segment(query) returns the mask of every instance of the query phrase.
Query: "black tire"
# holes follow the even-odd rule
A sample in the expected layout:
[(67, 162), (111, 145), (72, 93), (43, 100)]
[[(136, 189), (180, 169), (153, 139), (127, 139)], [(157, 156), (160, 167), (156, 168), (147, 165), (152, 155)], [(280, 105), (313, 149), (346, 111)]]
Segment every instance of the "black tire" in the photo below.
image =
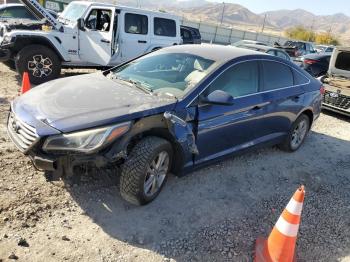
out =
[[(129, 202), (136, 205), (144, 205), (155, 199), (158, 195), (166, 182), (172, 162), (173, 152), (171, 144), (165, 139), (157, 137), (146, 137), (136, 144), (125, 163), (123, 164), (120, 177), (120, 192), (122, 197)], [(169, 159), (168, 169), (164, 179), (159, 189), (151, 196), (147, 196), (144, 190), (144, 186), (147, 174), (147, 170), (151, 163), (160, 153), (164, 151), (168, 153)]]
[[(303, 114), (299, 116), (293, 124), (286, 138), (282, 143), (278, 145), (281, 150), (288, 152), (293, 152), (299, 149), (300, 147), (303, 143), (310, 129), (310, 120), (308, 116), (304, 114)], [(297, 146), (293, 146), (292, 139), (293, 141), (293, 134), (296, 129), (301, 122), (302, 122), (305, 121), (306, 127), (306, 132), (302, 139), (301, 139), (299, 144)]]
[[(60, 74), (61, 70), (61, 60), (53, 50), (48, 47), (41, 45), (29, 45), (20, 50), (15, 59), (16, 68), (18, 73), (22, 76), (24, 72), (28, 72), (30, 82), (36, 85), (58, 78)], [(37, 63), (43, 66), (47, 60), (48, 62), (47, 67), (48, 67), (47, 71), (44, 73), (48, 75), (41, 74), (41, 71), (36, 67), (34, 63), (28, 64), (36, 59), (33, 58), (41, 58), (45, 58), (40, 60), (45, 62)]]

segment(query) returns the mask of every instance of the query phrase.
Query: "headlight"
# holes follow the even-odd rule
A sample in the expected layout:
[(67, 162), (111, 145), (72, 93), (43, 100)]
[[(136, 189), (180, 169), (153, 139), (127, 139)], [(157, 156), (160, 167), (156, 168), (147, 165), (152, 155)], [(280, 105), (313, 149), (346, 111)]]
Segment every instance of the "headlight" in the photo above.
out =
[(130, 128), (131, 122), (121, 124), (99, 128), (67, 134), (52, 136), (47, 138), (43, 146), (43, 151), (75, 151), (79, 152), (90, 153), (95, 151), (114, 141), (114, 140), (127, 132)]
[(5, 35), (1, 44), (4, 45), (4, 44), (8, 44), (12, 42), (13, 42), (14, 38), (14, 37), (7, 35)]

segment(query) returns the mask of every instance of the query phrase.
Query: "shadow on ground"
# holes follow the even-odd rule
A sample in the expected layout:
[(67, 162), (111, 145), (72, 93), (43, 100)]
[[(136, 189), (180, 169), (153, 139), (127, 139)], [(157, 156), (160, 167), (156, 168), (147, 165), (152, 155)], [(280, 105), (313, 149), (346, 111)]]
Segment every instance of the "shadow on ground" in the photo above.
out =
[(297, 152), (291, 154), (282, 152), (275, 148), (267, 148), (229, 159), (189, 174), (182, 178), (170, 177), (163, 191), (155, 201), (146, 206), (139, 207), (131, 205), (121, 199), (116, 186), (110, 186), (111, 180), (104, 174), (95, 174), (93, 179), (68, 189), (71, 195), (91, 219), (113, 238), (160, 253), (180, 261), (188, 261), (192, 259), (202, 261), (220, 261), (234, 257), (236, 261), (247, 261), (253, 256), (254, 242), (257, 236), (266, 236), (269, 232), (283, 209), (299, 184), (304, 183), (307, 191), (298, 243), (298, 261), (335, 261), (350, 254), (350, 210), (349, 206), (350, 196), (350, 142), (318, 133), (312, 132), (303, 147)]

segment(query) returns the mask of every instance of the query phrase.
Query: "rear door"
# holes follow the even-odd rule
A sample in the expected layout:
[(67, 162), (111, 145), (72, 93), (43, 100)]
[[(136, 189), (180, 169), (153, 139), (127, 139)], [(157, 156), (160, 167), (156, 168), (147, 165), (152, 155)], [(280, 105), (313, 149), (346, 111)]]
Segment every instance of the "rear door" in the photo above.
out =
[(150, 16), (143, 14), (139, 14), (131, 12), (125, 12), (125, 10), (122, 14), (123, 19), (120, 37), (121, 60), (126, 61), (136, 57), (143, 54), (147, 51), (150, 44)]
[(304, 85), (310, 81), (307, 78), (288, 65), (278, 61), (269, 60), (261, 61), (262, 83), (260, 92), (263, 100), (266, 104), (264, 117), (262, 119), (261, 123), (260, 140), (267, 140), (273, 138), (277, 138), (284, 135), (289, 131), (290, 127), (296, 116), (303, 109), (304, 89)]
[(198, 105), (198, 122), (197, 145), (200, 154), (196, 158), (196, 163), (200, 163), (221, 156), (231, 153), (240, 149), (248, 147), (254, 144), (254, 139), (260, 131), (259, 121), (255, 121), (263, 116), (264, 108), (264, 104), (258, 91), (260, 82), (259, 75), (259, 65), (257, 61), (246, 61), (232, 66), (221, 74), (218, 78), (213, 81), (201, 95), (206, 96), (215, 90), (221, 90), (231, 94), (234, 98), (234, 105), (216, 105), (203, 103)]
[(101, 8), (93, 8), (89, 11), (85, 20), (85, 31), (79, 31), (80, 56), (83, 61), (93, 65), (99, 65), (103, 66), (108, 65), (111, 59), (112, 51), (112, 42), (113, 32), (114, 16), (115, 10), (112, 8), (105, 7)]

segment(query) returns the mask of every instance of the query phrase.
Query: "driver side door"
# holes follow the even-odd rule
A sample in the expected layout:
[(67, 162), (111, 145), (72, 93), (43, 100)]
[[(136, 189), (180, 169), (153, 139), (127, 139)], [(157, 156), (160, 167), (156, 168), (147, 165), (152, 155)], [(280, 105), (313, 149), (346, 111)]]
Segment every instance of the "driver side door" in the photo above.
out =
[(88, 13), (85, 19), (85, 26), (84, 31), (79, 31), (79, 42), (80, 48), (79, 50), (81, 59), (86, 63), (93, 65), (97, 65), (104, 66), (108, 65), (111, 59), (112, 53), (112, 49), (113, 30), (115, 11), (113, 8), (109, 8), (92, 8)]
[(259, 77), (259, 65), (258, 61), (245, 61), (231, 66), (215, 79), (200, 96), (206, 96), (215, 90), (221, 90), (231, 95), (234, 99), (232, 105), (221, 105), (199, 102), (198, 109), (198, 118), (197, 145), (199, 154), (196, 158), (196, 164), (229, 154), (238, 150), (252, 146), (259, 135), (261, 122), (260, 119), (264, 112), (264, 103), (260, 94), (258, 93), (260, 80)]

